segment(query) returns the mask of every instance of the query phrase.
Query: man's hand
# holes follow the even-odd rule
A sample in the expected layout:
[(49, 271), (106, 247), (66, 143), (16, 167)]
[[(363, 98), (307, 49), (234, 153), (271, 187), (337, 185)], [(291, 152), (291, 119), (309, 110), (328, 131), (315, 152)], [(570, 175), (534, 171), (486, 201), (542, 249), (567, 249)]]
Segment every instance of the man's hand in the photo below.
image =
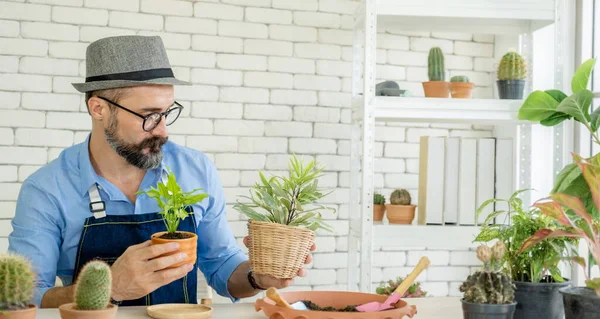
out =
[[(272, 287), (279, 289), (285, 288), (291, 286), (294, 282), (293, 278), (291, 279), (281, 279), (270, 276), (257, 274), (253, 274), (257, 284), (261, 287), (266, 289)], [(298, 276), (302, 277), (306, 276), (307, 272), (305, 268), (300, 268), (298, 272)], [(312, 256), (309, 252), (305, 260), (305, 264), (310, 264), (312, 261)], [(248, 247), (248, 241), (249, 237), (247, 235), (243, 240), (244, 244)], [(316, 244), (315, 246), (314, 242), (309, 251), (314, 251), (316, 248)]]
[(179, 248), (179, 244), (175, 243), (152, 245), (150, 240), (143, 243), (129, 247), (115, 262), (111, 267), (113, 283), (112, 284), (112, 298), (118, 301), (138, 299), (157, 289), (178, 279), (184, 277), (187, 273), (193, 269), (194, 265), (190, 264), (183, 265), (179, 267), (170, 269), (164, 269), (167, 267), (182, 261), (186, 258), (186, 254), (182, 253), (156, 258), (162, 254), (174, 251)]

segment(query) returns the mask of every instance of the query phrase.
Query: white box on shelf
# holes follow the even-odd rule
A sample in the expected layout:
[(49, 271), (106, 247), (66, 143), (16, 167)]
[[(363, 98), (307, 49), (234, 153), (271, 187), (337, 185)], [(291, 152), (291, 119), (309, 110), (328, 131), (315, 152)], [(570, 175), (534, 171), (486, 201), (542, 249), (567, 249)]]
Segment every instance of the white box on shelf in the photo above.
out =
[(462, 138), (460, 143), (459, 174), (459, 192), (458, 196), (459, 216), (459, 225), (475, 225), (475, 218), (477, 186), (476, 181), (477, 177), (477, 173), (476, 169), (477, 165), (477, 139), (473, 138)]
[[(496, 191), (495, 198), (504, 199), (508, 200), (514, 191), (515, 186), (514, 179), (514, 147), (512, 138), (498, 138), (496, 141), (496, 163), (495, 167), (496, 183), (495, 187)], [(507, 219), (507, 213), (501, 213), (495, 217), (495, 223), (509, 224), (510, 220)], [(508, 203), (504, 202), (495, 202), (495, 210), (498, 211), (502, 210), (507, 211), (509, 210)]]
[(421, 136), (420, 141), (419, 172), (419, 182), (418, 209), (417, 224), (421, 225), (430, 224), (441, 225), (443, 221), (444, 204), (443, 206), (444, 195), (445, 142), (445, 137), (437, 136)]
[(458, 220), (459, 204), (458, 206), (459, 190), (459, 183), (460, 137), (450, 137), (446, 139), (445, 167), (444, 190), (444, 199), (443, 220), (444, 224), (457, 224)]
[[(478, 138), (477, 161), (477, 201), (476, 205), (478, 209), (487, 200), (494, 198), (495, 194), (495, 138)], [(476, 221), (477, 225), (479, 225), (483, 223), (489, 214), (493, 212), (495, 207), (494, 203), (489, 203), (481, 212)]]

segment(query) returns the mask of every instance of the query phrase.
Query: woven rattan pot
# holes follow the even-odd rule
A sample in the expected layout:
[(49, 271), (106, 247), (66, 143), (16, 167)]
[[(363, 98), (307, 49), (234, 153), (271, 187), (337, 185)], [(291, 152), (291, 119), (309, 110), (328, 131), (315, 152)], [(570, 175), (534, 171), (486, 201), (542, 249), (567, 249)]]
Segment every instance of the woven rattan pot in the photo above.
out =
[(252, 269), (256, 274), (268, 275), (282, 279), (288, 279), (296, 277), (299, 269), (303, 266), (314, 240), (315, 236), (314, 232), (305, 228), (289, 226), (275, 223), (263, 222), (253, 220), (249, 220), (248, 224), (249, 238), (248, 244), (249, 252), (249, 257)]

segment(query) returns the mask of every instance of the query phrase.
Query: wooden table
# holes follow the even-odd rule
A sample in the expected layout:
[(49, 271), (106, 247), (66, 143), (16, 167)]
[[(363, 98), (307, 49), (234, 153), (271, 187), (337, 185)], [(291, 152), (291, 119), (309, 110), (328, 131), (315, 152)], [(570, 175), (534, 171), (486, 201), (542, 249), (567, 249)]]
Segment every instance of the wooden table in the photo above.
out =
[[(418, 313), (412, 318), (417, 319), (463, 319), (461, 304), (458, 297), (428, 297), (426, 298), (415, 298), (407, 299), (408, 303), (417, 306)], [(212, 318), (217, 319), (265, 319), (266, 317), (263, 312), (255, 312), (253, 303), (239, 303), (235, 304), (217, 304), (209, 305), (214, 308)], [(146, 313), (146, 307), (120, 307), (117, 313), (117, 318), (130, 319), (148, 319), (149, 317)], [(37, 319), (53, 319), (60, 318), (59, 309), (38, 309)]]

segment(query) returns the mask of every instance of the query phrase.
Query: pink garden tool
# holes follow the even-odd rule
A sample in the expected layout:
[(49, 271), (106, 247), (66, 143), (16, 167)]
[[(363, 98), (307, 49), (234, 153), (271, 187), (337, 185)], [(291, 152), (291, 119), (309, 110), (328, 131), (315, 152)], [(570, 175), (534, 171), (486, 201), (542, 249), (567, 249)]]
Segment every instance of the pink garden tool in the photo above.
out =
[(406, 291), (413, 283), (421, 272), (429, 266), (430, 262), (427, 257), (422, 257), (416, 266), (413, 270), (398, 287), (383, 303), (377, 302), (371, 302), (355, 307), (360, 312), (371, 312), (387, 310), (393, 308), (394, 308), (393, 304), (397, 303), (401, 297)]

